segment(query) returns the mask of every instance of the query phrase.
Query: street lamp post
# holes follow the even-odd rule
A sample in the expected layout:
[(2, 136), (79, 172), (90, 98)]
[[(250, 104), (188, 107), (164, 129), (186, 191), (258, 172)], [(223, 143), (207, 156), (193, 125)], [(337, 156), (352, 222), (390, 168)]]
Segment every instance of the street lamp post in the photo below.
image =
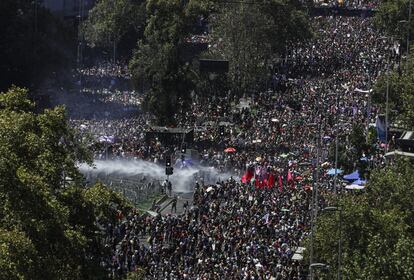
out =
[(406, 23), (408, 25), (407, 28), (407, 44), (406, 48), (407, 53), (407, 57), (409, 56), (410, 46), (410, 30), (411, 30), (410, 26), (411, 22), (412, 4), (412, 0), (410, 0), (409, 3), (408, 20), (400, 20), (399, 23)]
[[(320, 94), (317, 101), (317, 105), (319, 114), (319, 120), (317, 128), (318, 130), (316, 138), (316, 166), (315, 166), (312, 191), (312, 198), (311, 221), (311, 233), (310, 237), (311, 241), (310, 256), (310, 263), (313, 264), (314, 252), (314, 234), (316, 226), (316, 221), (318, 210), (318, 189), (319, 177), (320, 167), (321, 133), (322, 127), (321, 120), (322, 122), (321, 103), (321, 97)], [(313, 280), (313, 272), (311, 268), (310, 273), (310, 278)]]
[(410, 0), (409, 3), (409, 14), (408, 19), (407, 36), (407, 58), (409, 54), (410, 37), (410, 28), (411, 20), (412, 4), (412, 0)]
[(339, 113), (338, 115), (339, 109), (339, 93), (337, 93), (336, 96), (336, 120), (335, 139), (335, 163), (334, 186), (334, 191), (336, 195), (337, 193), (337, 179), (338, 161), (338, 142), (339, 118)]
[(386, 91), (386, 105), (385, 124), (385, 153), (389, 152), (388, 151), (388, 130), (389, 122), (388, 118), (389, 112), (389, 92), (390, 66), (390, 61), (387, 66), (387, 72)]
[(332, 211), (339, 211), (339, 236), (338, 247), (337, 266), (337, 279), (340, 280), (341, 280), (342, 277), (341, 272), (341, 267), (342, 247), (342, 209), (339, 207), (334, 207), (330, 206), (332, 207), (326, 207), (322, 210), (323, 212)]

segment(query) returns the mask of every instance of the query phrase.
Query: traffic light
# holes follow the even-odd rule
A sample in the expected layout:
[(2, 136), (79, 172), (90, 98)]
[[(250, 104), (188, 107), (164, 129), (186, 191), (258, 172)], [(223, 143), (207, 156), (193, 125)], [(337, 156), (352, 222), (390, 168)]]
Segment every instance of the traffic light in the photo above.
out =
[(173, 175), (173, 167), (169, 166), (167, 166), (165, 171), (166, 175)]
[(166, 167), (171, 167), (171, 157), (172, 156), (168, 155), (166, 157)]
[(181, 153), (184, 154), (186, 153), (186, 143), (183, 143), (181, 147)]
[(219, 126), (219, 134), (220, 136), (224, 136), (225, 131), (224, 126)]
[(165, 171), (166, 175), (172, 175), (173, 173), (173, 168), (171, 162), (171, 157), (170, 155), (166, 155), (166, 167)]

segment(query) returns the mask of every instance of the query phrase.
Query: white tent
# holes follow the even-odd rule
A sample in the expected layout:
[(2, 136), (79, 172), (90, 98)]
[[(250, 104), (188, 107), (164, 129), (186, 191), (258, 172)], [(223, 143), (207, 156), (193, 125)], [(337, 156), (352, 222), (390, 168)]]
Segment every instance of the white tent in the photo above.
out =
[(344, 188), (346, 189), (351, 190), (361, 190), (365, 188), (365, 186), (355, 185), (357, 184), (350, 184), (352, 185), (348, 185)]

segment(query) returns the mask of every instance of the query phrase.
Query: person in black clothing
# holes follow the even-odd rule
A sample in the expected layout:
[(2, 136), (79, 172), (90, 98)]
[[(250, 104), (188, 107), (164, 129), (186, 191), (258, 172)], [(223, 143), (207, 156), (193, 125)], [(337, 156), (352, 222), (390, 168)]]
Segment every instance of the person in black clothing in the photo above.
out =
[(171, 213), (174, 213), (172, 212), (176, 213), (177, 211), (176, 206), (177, 208), (177, 198), (175, 195), (174, 198), (173, 197), (172, 202)]

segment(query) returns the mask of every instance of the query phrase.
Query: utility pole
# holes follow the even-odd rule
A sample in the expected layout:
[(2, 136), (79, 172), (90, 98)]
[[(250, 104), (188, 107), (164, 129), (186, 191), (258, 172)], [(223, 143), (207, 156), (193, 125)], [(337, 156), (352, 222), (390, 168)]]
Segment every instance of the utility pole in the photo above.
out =
[(388, 151), (388, 130), (389, 122), (388, 118), (389, 110), (389, 92), (390, 66), (391, 61), (389, 61), (387, 67), (387, 72), (386, 91), (386, 106), (385, 125), (385, 153), (389, 152)]
[(409, 3), (409, 14), (408, 19), (407, 36), (407, 59), (409, 55), (410, 43), (410, 31), (411, 27), (410, 29), (411, 20), (412, 4), (412, 0), (410, 0)]
[(329, 206), (323, 209), (322, 208), (322, 212), (326, 212), (331, 211), (339, 212), (339, 233), (338, 246), (337, 265), (337, 280), (341, 280), (342, 278), (341, 270), (342, 250), (342, 217), (343, 217), (342, 213), (342, 209), (341, 207), (337, 207)]
[[(318, 107), (319, 118), (318, 125), (318, 129), (316, 143), (316, 162), (315, 166), (312, 193), (312, 198), (311, 221), (311, 237), (310, 260), (310, 265), (313, 264), (314, 258), (314, 235), (316, 227), (316, 221), (318, 209), (318, 186), (320, 166), (320, 158), (321, 132), (322, 126), (321, 121), (322, 115), (322, 111), (320, 107), (321, 105), (321, 96), (319, 95), (317, 107)], [(313, 269), (310, 269), (310, 279), (313, 280), (314, 274)]]
[(335, 163), (334, 186), (334, 191), (336, 196), (337, 194), (337, 179), (338, 161), (338, 140), (339, 132), (338, 134), (339, 126), (339, 113), (338, 115), (339, 109), (339, 93), (337, 93), (336, 96), (336, 120), (335, 139)]

